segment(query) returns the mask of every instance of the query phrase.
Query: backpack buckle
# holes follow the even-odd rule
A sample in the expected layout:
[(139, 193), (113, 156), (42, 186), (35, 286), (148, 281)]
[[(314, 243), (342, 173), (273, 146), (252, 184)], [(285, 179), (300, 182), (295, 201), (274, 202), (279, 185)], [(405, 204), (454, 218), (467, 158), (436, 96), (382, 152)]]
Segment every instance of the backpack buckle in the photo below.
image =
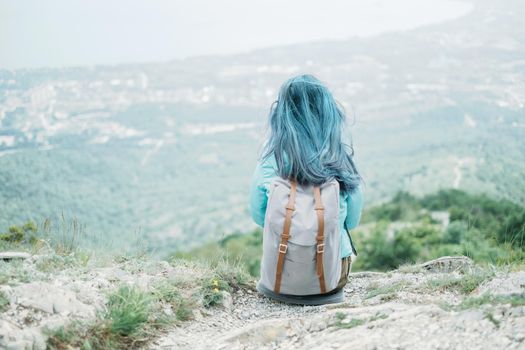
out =
[(317, 253), (323, 253), (324, 251), (324, 243), (320, 243), (322, 244), (318, 244), (317, 247)]
[(281, 244), (283, 243), (279, 244), (279, 253), (281, 253), (285, 254), (287, 251), (287, 247), (289, 247), (285, 244)]

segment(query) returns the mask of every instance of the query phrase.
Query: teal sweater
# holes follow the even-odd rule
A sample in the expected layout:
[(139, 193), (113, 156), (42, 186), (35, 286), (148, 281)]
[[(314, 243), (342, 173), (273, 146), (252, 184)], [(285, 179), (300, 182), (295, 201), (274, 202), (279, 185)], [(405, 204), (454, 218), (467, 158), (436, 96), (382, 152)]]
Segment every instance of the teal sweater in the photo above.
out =
[[(274, 157), (270, 157), (265, 161), (257, 164), (252, 180), (250, 192), (250, 210), (252, 218), (259, 226), (263, 227), (269, 193), (269, 189), (273, 179), (277, 176), (277, 167)], [(346, 231), (349, 231), (357, 226), (359, 222), (363, 205), (363, 194), (360, 186), (352, 193), (340, 193), (339, 223), (341, 238), (341, 257), (347, 257), (355, 254), (355, 250)]]

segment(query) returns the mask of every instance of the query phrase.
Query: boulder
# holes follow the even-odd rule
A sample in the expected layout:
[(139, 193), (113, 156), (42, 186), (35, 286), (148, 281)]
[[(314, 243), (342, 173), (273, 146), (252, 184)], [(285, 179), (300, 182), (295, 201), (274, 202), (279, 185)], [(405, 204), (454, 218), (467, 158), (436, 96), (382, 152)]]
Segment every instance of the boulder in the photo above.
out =
[(27, 253), (23, 252), (0, 252), (0, 260), (4, 260), (23, 259), (27, 259), (31, 257), (31, 255)]
[(512, 272), (506, 275), (497, 277), (481, 285), (478, 289), (477, 294), (480, 295), (485, 293), (489, 293), (495, 295), (500, 295), (525, 294), (525, 271), (519, 271), (517, 272)]
[(426, 270), (430, 272), (437, 272), (441, 273), (445, 272), (462, 271), (469, 268), (473, 266), (473, 261), (469, 258), (465, 256), (445, 256), (434, 260), (428, 261), (419, 265), (421, 268)]
[(13, 294), (16, 303), (22, 306), (39, 310), (51, 314), (55, 313), (60, 314), (69, 314), (81, 317), (93, 317), (95, 314), (95, 307), (84, 304), (78, 300), (74, 292), (67, 289), (60, 288), (51, 284), (44, 282), (31, 282), (33, 283), (23, 284), (13, 288)]

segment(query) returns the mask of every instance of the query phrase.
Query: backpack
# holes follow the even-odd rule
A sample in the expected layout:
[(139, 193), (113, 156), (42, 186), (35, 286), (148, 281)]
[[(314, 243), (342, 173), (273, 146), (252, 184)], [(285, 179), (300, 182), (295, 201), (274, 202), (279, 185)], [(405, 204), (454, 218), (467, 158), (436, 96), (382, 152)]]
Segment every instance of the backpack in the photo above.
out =
[(339, 183), (335, 180), (329, 181), (319, 186), (301, 185), (295, 182), (278, 177), (271, 184), (265, 217), (263, 235), (263, 254), (261, 262), (261, 276), (258, 284), (265, 289), (277, 294), (283, 294), (297, 296), (324, 294), (333, 290), (337, 287), (341, 273), (341, 257), (340, 253), (341, 239), (338, 220), (339, 214)]

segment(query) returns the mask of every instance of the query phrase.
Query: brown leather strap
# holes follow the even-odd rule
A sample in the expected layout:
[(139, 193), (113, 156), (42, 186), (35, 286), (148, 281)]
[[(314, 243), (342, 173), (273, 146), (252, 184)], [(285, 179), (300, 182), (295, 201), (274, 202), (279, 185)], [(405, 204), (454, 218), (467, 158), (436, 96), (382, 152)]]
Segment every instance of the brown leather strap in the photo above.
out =
[(284, 258), (288, 247), (287, 243), (290, 237), (290, 230), (292, 215), (295, 208), (295, 199), (296, 195), (297, 185), (295, 181), (290, 181), (291, 185), (290, 195), (288, 202), (286, 206), (286, 212), (284, 224), (283, 231), (281, 235), (281, 240), (279, 246), (279, 253), (277, 265), (274, 292), (279, 293), (280, 291), (281, 281), (284, 262)]
[(315, 212), (316, 210), (318, 221), (318, 231), (316, 239), (317, 242), (316, 251), (317, 252), (316, 257), (317, 273), (319, 280), (321, 293), (326, 293), (326, 290), (324, 274), (323, 258), (324, 248), (324, 207), (321, 198), (320, 188), (318, 186), (314, 186)]

